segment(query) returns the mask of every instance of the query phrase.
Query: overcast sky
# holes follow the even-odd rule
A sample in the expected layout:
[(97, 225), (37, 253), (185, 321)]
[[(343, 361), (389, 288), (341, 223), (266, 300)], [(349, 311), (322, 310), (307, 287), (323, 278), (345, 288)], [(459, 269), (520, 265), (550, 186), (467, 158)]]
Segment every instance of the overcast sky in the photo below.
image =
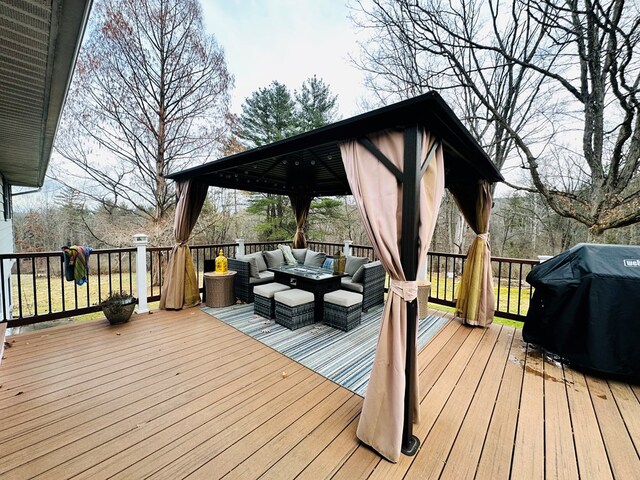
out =
[(338, 94), (339, 110), (342, 119), (363, 112), (358, 106), (358, 100), (367, 95), (363, 85), (363, 75), (349, 60), (349, 55), (357, 55), (356, 32), (349, 17), (349, 11), (343, 1), (330, 0), (201, 0), (207, 30), (214, 34), (219, 44), (224, 48), (229, 69), (235, 78), (235, 87), (232, 94), (232, 112), (240, 113), (243, 100), (259, 88), (267, 87), (274, 79), (286, 85), (292, 90), (299, 89), (303, 81), (315, 74), (329, 84), (333, 93)]

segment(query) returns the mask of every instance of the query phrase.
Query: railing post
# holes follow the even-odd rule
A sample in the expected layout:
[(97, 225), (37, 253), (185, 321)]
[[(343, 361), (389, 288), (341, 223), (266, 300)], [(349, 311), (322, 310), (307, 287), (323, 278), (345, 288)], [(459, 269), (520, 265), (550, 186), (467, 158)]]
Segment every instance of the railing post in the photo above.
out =
[(343, 252), (345, 256), (349, 256), (351, 251), (351, 244), (353, 243), (352, 240), (344, 240), (344, 243)]
[(147, 298), (147, 280), (146, 257), (146, 248), (148, 241), (148, 235), (140, 233), (134, 235), (134, 242), (137, 248), (136, 259), (136, 283), (138, 302), (137, 313), (148, 313)]
[(245, 242), (243, 238), (238, 238), (240, 239), (236, 239), (237, 246), (236, 249), (236, 257), (240, 256), (245, 255)]

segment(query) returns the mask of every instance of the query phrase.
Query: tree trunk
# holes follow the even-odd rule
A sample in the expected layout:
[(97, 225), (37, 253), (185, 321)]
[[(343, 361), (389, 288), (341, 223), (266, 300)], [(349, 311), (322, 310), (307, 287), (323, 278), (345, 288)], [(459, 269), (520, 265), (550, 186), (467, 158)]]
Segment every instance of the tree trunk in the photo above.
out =
[(588, 228), (587, 242), (589, 243), (593, 243), (600, 244), (604, 243), (604, 233), (602, 232), (595, 231), (594, 229), (590, 228), (589, 230)]

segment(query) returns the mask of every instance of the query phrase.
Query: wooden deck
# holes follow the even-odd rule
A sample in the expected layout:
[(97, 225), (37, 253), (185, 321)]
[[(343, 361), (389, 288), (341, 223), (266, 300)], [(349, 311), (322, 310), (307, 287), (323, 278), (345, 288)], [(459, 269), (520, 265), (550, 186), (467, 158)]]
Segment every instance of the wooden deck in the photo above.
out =
[(236, 478), (243, 479), (330, 478), (354, 480), (362, 478), (475, 479), (537, 478), (637, 479), (640, 471), (640, 387), (588, 377), (550, 361), (523, 344), (519, 330), (495, 325), (485, 330), (464, 327), (452, 319), (420, 353), (422, 400), (422, 421), (414, 430), (423, 443), (416, 457), (403, 457), (398, 464), (390, 464), (356, 441), (355, 432), (362, 399), (195, 308), (180, 312), (154, 312), (117, 328), (98, 321), (10, 337), (0, 372), (0, 479), (48, 478)]

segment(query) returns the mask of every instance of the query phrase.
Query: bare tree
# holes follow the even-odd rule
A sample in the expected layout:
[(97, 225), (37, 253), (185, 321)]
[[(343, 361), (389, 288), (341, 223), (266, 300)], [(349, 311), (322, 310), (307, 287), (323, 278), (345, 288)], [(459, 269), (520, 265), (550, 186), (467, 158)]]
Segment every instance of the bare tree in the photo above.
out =
[(383, 90), (416, 93), (436, 87), (466, 106), (467, 125), (486, 146), (500, 169), (513, 152), (517, 153), (521, 166), (530, 173), (531, 187), (522, 187), (540, 193), (552, 209), (562, 216), (575, 219), (588, 227), (591, 240), (599, 240), (605, 230), (640, 222), (640, 183), (637, 178), (640, 155), (640, 63), (640, 11), (637, 3), (622, 0), (470, 1), (457, 2), (438, 0), (372, 0), (373, 8), (360, 6), (357, 17), (362, 25), (372, 27), (376, 33), (364, 51), (361, 65), (370, 72), (373, 83)]
[(228, 91), (232, 83), (222, 50), (211, 35), (205, 34), (198, 0), (104, 0), (95, 6), (88, 36), (80, 54), (65, 113), (61, 137), (55, 151), (74, 167), (59, 165), (54, 171), (56, 180), (80, 190), (111, 213), (122, 208), (130, 209), (151, 223), (151, 229), (165, 230), (168, 213), (175, 203), (174, 192), (163, 176), (194, 163), (202, 163), (223, 142), (228, 115)]

